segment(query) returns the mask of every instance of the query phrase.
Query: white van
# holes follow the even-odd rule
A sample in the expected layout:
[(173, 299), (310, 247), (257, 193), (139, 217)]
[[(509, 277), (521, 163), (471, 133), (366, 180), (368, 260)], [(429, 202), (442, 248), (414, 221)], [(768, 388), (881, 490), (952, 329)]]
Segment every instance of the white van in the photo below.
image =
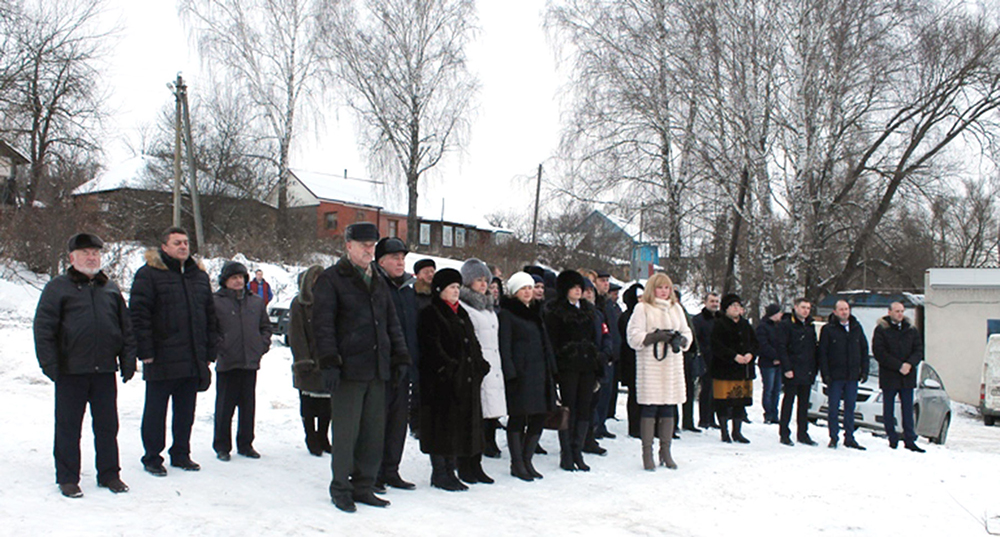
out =
[(985, 426), (992, 426), (1000, 413), (1000, 334), (994, 334), (989, 337), (985, 352), (980, 401), (980, 410), (983, 416)]

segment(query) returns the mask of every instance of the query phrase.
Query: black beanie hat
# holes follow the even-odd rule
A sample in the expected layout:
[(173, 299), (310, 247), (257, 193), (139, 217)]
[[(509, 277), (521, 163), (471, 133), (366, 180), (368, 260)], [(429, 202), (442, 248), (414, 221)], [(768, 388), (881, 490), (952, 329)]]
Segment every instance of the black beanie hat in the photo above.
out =
[(721, 307), (720, 311), (725, 312), (728, 308), (728, 307), (734, 303), (739, 303), (742, 307), (742, 300), (736, 293), (731, 293), (724, 296), (721, 300)]
[(67, 251), (72, 252), (79, 249), (94, 248), (99, 249), (103, 249), (103, 241), (96, 235), (88, 233), (78, 233), (70, 238), (67, 245)]
[(776, 314), (781, 311), (780, 306), (777, 304), (773, 303), (766, 306), (765, 313), (764, 317), (770, 317)]
[(219, 285), (224, 288), (228, 279), (233, 276), (238, 275), (242, 275), (244, 279), (244, 286), (249, 280), (249, 273), (246, 267), (242, 263), (233, 261), (226, 261), (223, 266), (219, 278)]
[(429, 267), (436, 268), (436, 264), (434, 260), (429, 258), (425, 258), (420, 260), (415, 263), (413, 271), (415, 274), (420, 272), (424, 268)]
[(432, 281), (432, 291), (435, 296), (439, 294), (444, 289), (450, 285), (456, 283), (461, 285), (462, 281), (461, 273), (457, 270), (450, 268), (445, 268), (436, 272)]
[(394, 237), (387, 237), (380, 239), (376, 245), (374, 258), (377, 261), (385, 255), (401, 252), (405, 254), (408, 253), (408, 249), (401, 239)]
[(565, 298), (572, 287), (580, 287), (583, 291), (585, 285), (584, 281), (585, 277), (575, 270), (565, 270), (560, 272), (556, 280), (556, 287), (559, 298)]

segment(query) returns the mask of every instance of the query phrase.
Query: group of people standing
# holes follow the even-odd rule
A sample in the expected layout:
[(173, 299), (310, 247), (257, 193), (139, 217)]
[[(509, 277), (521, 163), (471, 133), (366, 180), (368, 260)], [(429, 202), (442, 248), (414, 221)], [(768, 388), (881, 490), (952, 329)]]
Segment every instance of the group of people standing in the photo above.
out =
[(56, 481), (63, 495), (76, 498), (84, 495), (80, 486), (80, 437), (84, 412), (89, 403), (95, 439), (98, 485), (119, 494), (130, 490), (121, 479), (117, 439), (118, 425), (115, 372), (120, 370), (123, 382), (128, 382), (137, 371), (137, 361), (141, 361), (146, 391), (141, 427), (143, 469), (160, 478), (168, 474), (162, 452), (166, 445), (166, 425), (168, 405), (172, 413), (170, 466), (187, 471), (198, 471), (201, 466), (190, 458), (190, 440), (198, 392), (207, 391), (213, 381), (209, 364), (216, 363), (216, 397), (213, 445), (219, 459), (228, 462), (232, 448), (232, 419), (239, 408), (236, 442), (237, 453), (249, 458), (261, 457), (253, 447), (256, 373), (270, 345), (271, 327), (261, 295), (248, 289), (249, 273), (242, 263), (227, 262), (220, 271), (218, 291), (214, 292), (204, 266), (192, 258), (186, 230), (173, 226), (162, 233), (160, 247), (145, 251), (145, 264), (136, 272), (127, 305), (118, 286), (101, 270), (103, 241), (94, 234), (80, 233), (68, 239), (69, 269), (46, 285), (39, 300), (33, 326), (37, 359), (43, 371), (55, 384), (55, 448)]
[[(614, 414), (619, 382), (628, 387), (628, 435), (640, 438), (643, 468), (678, 468), (670, 448), (680, 429), (719, 428), (723, 442), (750, 443), (742, 433), (758, 361), (763, 376), (765, 422), (779, 424), (780, 442), (791, 446), (790, 417), (797, 399), (798, 443), (815, 444), (808, 435), (808, 393), (818, 371), (829, 387), (831, 448), (839, 443), (839, 405), (844, 400), (844, 446), (864, 450), (854, 438), (853, 407), (858, 385), (868, 376), (868, 339), (843, 300), (817, 337), (808, 300), (798, 299), (785, 319), (777, 305), (769, 306), (755, 331), (747, 320), (740, 296), (707, 294), (702, 312), (689, 316), (671, 279), (660, 272), (624, 291), (622, 311), (608, 272), (565, 270), (557, 275), (532, 265), (502, 281), (498, 272), (478, 259), (468, 259), (459, 270), (437, 267), (431, 258), (416, 262), (413, 275), (405, 271), (406, 243), (395, 237), (380, 238), (376, 225), (361, 221), (346, 227), (344, 256), (332, 267), (311, 266), (299, 277), (299, 292), (290, 306), (289, 338), (307, 450), (318, 457), (331, 452), (330, 498), (341, 511), (354, 512), (358, 503), (384, 508), (390, 502), (379, 496), (390, 488), (413, 490), (417, 485), (402, 478), (399, 467), (409, 429), (431, 461), (430, 485), (448, 491), (466, 491), (470, 484), (495, 482), (482, 467), (482, 457), (500, 457), (495, 437), (504, 416), (511, 476), (529, 482), (543, 477), (533, 463), (544, 428), (557, 429), (563, 471), (589, 471), (584, 453), (605, 454), (597, 440), (612, 437), (604, 422)], [(239, 408), (235, 451), (249, 459), (261, 456), (252, 446), (256, 373), (272, 336), (264, 305), (273, 295), (259, 273), (254, 285), (244, 264), (227, 261), (219, 276), (219, 290), (213, 293), (205, 269), (190, 257), (187, 232), (170, 227), (135, 276), (128, 307), (117, 286), (100, 271), (102, 241), (92, 234), (78, 234), (69, 240), (70, 268), (43, 290), (35, 320), (36, 351), (43, 371), (56, 383), (56, 474), (63, 495), (79, 497), (80, 431), (84, 408), (90, 403), (97, 449), (98, 484), (119, 493), (129, 490), (119, 477), (115, 370), (128, 382), (141, 360), (147, 395), (142, 421), (143, 467), (154, 476), (167, 476), (163, 456), (168, 402), (173, 406), (171, 466), (194, 472), (201, 467), (190, 458), (190, 436), (197, 394), (212, 383), (208, 363), (217, 362), (214, 449), (219, 460), (230, 461), (232, 418)], [(902, 400), (905, 447), (918, 452), (911, 418), (915, 371), (922, 354), (919, 337), (900, 304), (895, 304), (875, 332), (874, 353), (881, 366), (890, 444), (897, 447), (892, 398)], [(697, 428), (694, 419), (695, 400), (701, 404)], [(778, 413), (778, 391), (785, 393)]]

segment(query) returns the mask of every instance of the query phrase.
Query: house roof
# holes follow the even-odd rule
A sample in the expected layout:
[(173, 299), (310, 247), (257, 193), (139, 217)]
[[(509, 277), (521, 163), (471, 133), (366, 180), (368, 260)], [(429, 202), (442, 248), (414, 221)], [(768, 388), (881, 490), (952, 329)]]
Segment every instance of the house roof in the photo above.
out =
[(14, 165), (28, 164), (30, 161), (26, 156), (15, 148), (4, 141), (0, 139), (0, 157), (5, 157), (11, 160)]
[[(305, 190), (307, 196), (314, 198), (298, 200), (298, 205), (312, 205), (320, 201), (332, 201), (381, 208), (385, 207), (386, 192), (384, 183), (370, 180), (354, 178), (332, 174), (296, 169), (288, 170)], [(268, 196), (269, 200), (276, 195), (276, 189)]]
[[(81, 195), (122, 190), (137, 190), (159, 192), (173, 192), (172, 172), (165, 169), (163, 160), (147, 155), (140, 155), (128, 159), (103, 171), (93, 179), (84, 183), (73, 190), (72, 195)], [(204, 172), (198, 172), (199, 191), (204, 195), (212, 193), (210, 187), (214, 186), (217, 195), (239, 197), (239, 191), (233, 185), (212, 185), (212, 177)], [(187, 190), (186, 184), (182, 189)], [(185, 182), (189, 179), (185, 175)]]

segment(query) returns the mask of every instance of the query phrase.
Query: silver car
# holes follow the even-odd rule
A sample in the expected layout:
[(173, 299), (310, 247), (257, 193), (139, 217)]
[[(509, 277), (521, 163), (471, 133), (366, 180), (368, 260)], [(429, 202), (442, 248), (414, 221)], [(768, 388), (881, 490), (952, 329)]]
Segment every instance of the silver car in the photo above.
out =
[[(923, 361), (918, 366), (918, 384), (914, 392), (914, 421), (917, 435), (925, 437), (933, 443), (942, 444), (946, 442), (951, 419), (950, 399), (939, 376), (932, 366)], [(859, 385), (857, 401), (854, 415), (856, 426), (884, 431), (883, 406), (883, 395), (878, 385), (879, 364), (870, 356), (869, 379), (864, 383)], [(814, 422), (820, 419), (826, 420), (828, 411), (827, 387), (818, 377), (812, 387), (810, 396), (809, 419)], [(896, 399), (895, 404), (896, 428), (902, 434), (900, 402)], [(843, 420), (843, 404), (839, 413), (841, 421)]]

